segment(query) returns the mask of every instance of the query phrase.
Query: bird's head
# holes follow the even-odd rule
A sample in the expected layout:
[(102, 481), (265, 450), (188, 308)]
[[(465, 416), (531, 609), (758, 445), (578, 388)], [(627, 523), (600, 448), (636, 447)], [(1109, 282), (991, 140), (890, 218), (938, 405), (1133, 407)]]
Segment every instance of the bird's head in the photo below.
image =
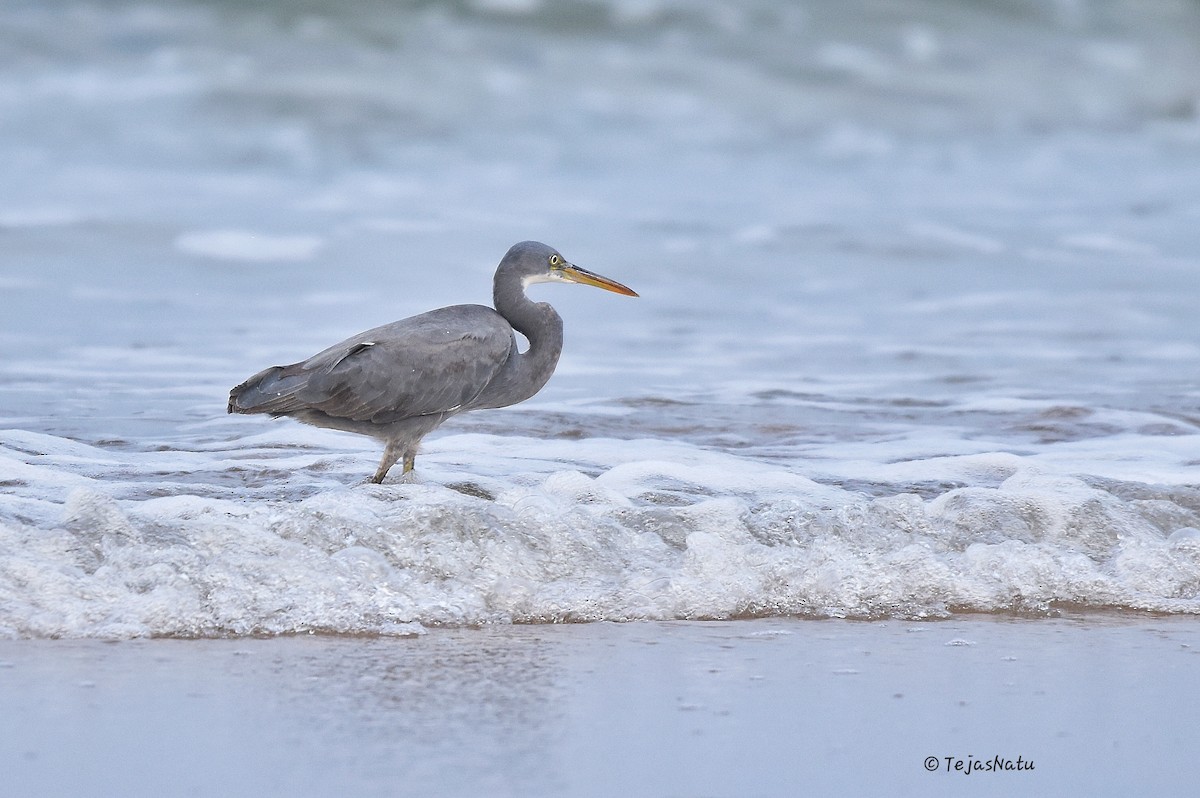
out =
[(584, 269), (569, 262), (555, 249), (539, 242), (525, 241), (512, 246), (502, 260), (497, 273), (497, 280), (504, 273), (511, 274), (519, 279), (524, 286), (541, 282), (567, 282), (593, 286), (624, 295), (636, 297), (637, 293), (623, 284)]

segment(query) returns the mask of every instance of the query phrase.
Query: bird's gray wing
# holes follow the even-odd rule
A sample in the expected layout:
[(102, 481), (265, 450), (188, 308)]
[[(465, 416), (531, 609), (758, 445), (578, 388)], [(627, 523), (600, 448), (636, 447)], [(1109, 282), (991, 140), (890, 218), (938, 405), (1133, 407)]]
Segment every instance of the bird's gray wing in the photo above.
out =
[(505, 365), (515, 345), (511, 326), (491, 308), (475, 305), (461, 305), (441, 309), (369, 330), (327, 349), (303, 362), (280, 368), (259, 386), (260, 393), (273, 393), (269, 406), (258, 410), (283, 415), (302, 410), (318, 410), (332, 417), (384, 424), (407, 418), (456, 410), (478, 395)]

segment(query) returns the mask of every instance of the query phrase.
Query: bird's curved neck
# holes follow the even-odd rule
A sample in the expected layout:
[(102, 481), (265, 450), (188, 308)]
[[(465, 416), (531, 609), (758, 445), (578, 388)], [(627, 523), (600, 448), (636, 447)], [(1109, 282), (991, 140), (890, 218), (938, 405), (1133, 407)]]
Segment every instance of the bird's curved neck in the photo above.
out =
[(548, 303), (534, 303), (526, 296), (522, 280), (503, 280), (497, 274), (493, 297), (495, 308), (515, 330), (527, 338), (530, 345), (524, 353), (513, 352), (504, 373), (492, 388), (490, 402), (503, 402), (492, 406), (501, 406), (522, 401), (537, 393), (549, 379), (557, 364), (563, 346), (563, 327), (561, 318)]
[(536, 345), (537, 339), (541, 337), (548, 316), (558, 318), (556, 313), (546, 303), (535, 303), (527, 297), (523, 283), (519, 280), (503, 280), (498, 278), (494, 283), (493, 300), (495, 308), (510, 324), (515, 329), (529, 339), (531, 346)]

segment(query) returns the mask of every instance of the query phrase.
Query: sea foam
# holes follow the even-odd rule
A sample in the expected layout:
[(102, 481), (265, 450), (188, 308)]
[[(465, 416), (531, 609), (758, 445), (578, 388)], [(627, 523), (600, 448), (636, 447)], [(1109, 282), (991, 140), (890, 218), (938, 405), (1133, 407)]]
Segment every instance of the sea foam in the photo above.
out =
[[(813, 481), (788, 469), (676, 443), (659, 459), (632, 459), (622, 441), (549, 442), (560, 451), (573, 447), (587, 471), (546, 464), (515, 475), (467, 476), (437, 453), (418, 483), (321, 485), (302, 498), (248, 499), (196, 494), (178, 486), (167, 495), (153, 495), (154, 456), (124, 489), (129, 498), (114, 498), (111, 481), (89, 479), (77, 444), (41, 442), (58, 452), (51, 463), (38, 464), (38, 455), (4, 450), (2, 478), (17, 490), (0, 507), (0, 634), (10, 637), (198, 636), (296, 633), (409, 634), (418, 626), (651, 619), (717, 619), (780, 615), (861, 618), (941, 618), (960, 611), (1045, 615), (1059, 608), (1121, 608), (1170, 613), (1200, 613), (1199, 491), (1192, 488), (1084, 480), (1003, 455), (987, 473), (992, 484), (953, 488), (926, 498), (909, 492), (874, 497)], [(321, 454), (293, 452), (283, 458), (300, 482)], [(490, 438), (481, 434), (439, 438), (440, 454)], [(192, 458), (194, 468), (228, 453), (171, 453), (167, 461)], [(985, 458), (966, 458), (961, 474), (978, 473)]]

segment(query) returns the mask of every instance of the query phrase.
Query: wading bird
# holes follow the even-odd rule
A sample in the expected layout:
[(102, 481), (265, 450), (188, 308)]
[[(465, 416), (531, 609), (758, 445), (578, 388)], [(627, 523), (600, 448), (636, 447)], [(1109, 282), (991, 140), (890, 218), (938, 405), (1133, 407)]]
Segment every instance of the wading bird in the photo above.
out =
[[(471, 410), (505, 407), (528, 399), (544, 386), (555, 369), (563, 344), (563, 321), (549, 304), (530, 301), (524, 292), (528, 285), (541, 282), (568, 282), (594, 286), (628, 296), (638, 295), (624, 285), (571, 264), (559, 252), (542, 243), (529, 241), (515, 244), (502, 259), (494, 275), (494, 309), (479, 305), (454, 305), (367, 330), (298, 363), (265, 369), (231, 390), (228, 413), (284, 415), (312, 425), (368, 435), (386, 443), (383, 458), (371, 481), (381, 483), (390, 468), (402, 458), (404, 474), (412, 471), (420, 440), (450, 417)], [(520, 352), (514, 330), (530, 341), (527, 352)]]

